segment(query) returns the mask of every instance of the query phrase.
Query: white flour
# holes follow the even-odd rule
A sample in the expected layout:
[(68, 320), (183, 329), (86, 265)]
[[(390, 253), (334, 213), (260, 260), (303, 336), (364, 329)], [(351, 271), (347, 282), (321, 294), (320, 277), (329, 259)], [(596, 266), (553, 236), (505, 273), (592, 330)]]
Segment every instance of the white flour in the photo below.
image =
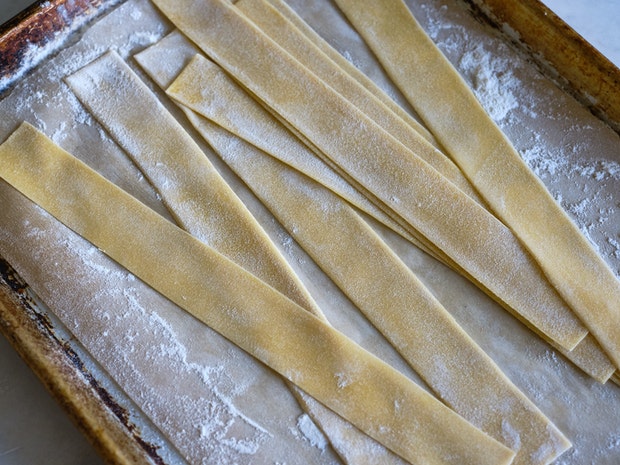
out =
[(490, 32), (472, 19), (465, 9), (449, 7), (450, 3), (445, 1), (435, 5), (411, 5), (412, 9), (425, 29), (463, 76), (491, 117), (509, 137), (527, 164), (541, 179), (556, 199), (605, 258), (616, 275), (620, 277), (620, 228), (620, 210), (617, 203), (617, 194), (620, 190), (620, 142), (617, 134), (592, 116), (571, 98), (541, 76), (522, 54), (500, 39), (496, 31)]
[[(17, 248), (36, 258), (27, 270), (32, 281), (43, 276), (42, 292), (72, 332), (104, 364), (111, 375), (180, 450), (196, 463), (208, 456), (221, 463), (261, 462), (261, 449), (272, 441), (288, 442), (304, 451), (304, 457), (278, 457), (280, 461), (304, 463), (304, 459), (334, 463), (326, 438), (306, 414), (292, 407), (286, 424), (276, 425), (275, 420), (251, 414), (254, 398), (248, 395), (253, 385), (272, 387), (260, 398), (271, 407), (285, 403), (296, 405), (281, 385), (266, 381), (260, 368), (225, 370), (220, 355), (203, 341), (227, 347), (214, 333), (197, 331), (191, 320), (109, 262), (95, 249), (62, 234), (43, 220), (8, 224), (16, 217), (0, 210), (0, 253), (13, 261), (21, 261)], [(620, 204), (620, 144), (617, 136), (535, 72), (524, 58), (470, 18), (460, 5), (448, 0), (410, 5), (425, 28), (463, 75), (496, 123), (505, 130), (525, 160), (594, 243), (617, 273), (620, 269)], [(618, 393), (615, 386), (599, 386), (586, 379), (558, 355), (467, 282), (404, 245), (398, 252), (407, 257), (410, 268), (420, 264), (420, 277), (510, 377), (572, 440), (576, 447), (559, 460), (558, 465), (576, 465), (586, 462), (609, 465), (617, 463), (620, 452)], [(21, 119), (29, 120), (69, 151), (81, 156), (103, 173), (164, 214), (165, 210), (146, 181), (60, 80), (112, 47), (130, 61), (133, 54), (168, 33), (170, 25), (162, 22), (146, 0), (129, 0), (121, 14), (111, 14), (100, 29), (92, 27), (84, 33), (83, 46), (63, 55), (52, 64), (45, 64), (0, 105), (0, 110), (8, 116), (0, 121), (0, 139), (4, 139)], [(297, 255), (299, 272), (306, 272), (321, 305), (334, 306), (333, 315), (349, 304), (305, 256)], [(359, 65), (372, 70), (385, 87), (385, 76), (357, 50), (359, 41), (346, 27), (331, 32), (328, 20), (337, 24), (337, 15), (329, 14), (322, 33), (342, 39), (346, 56)], [(229, 347), (222, 349), (236, 366), (244, 366), (246, 357)], [(294, 256), (297, 244), (282, 231), (280, 238), (286, 252)], [(99, 291), (85, 299), (83, 290), (100, 279)], [(77, 278), (67, 286), (61, 278), (71, 269)], [(306, 9), (321, 19), (320, 1)], [(24, 206), (10, 211), (20, 218), (31, 211)], [(351, 326), (345, 316), (336, 316), (341, 327)], [(30, 235), (26, 246), (11, 238)], [(509, 425), (505, 425), (506, 437), (516, 439)]]

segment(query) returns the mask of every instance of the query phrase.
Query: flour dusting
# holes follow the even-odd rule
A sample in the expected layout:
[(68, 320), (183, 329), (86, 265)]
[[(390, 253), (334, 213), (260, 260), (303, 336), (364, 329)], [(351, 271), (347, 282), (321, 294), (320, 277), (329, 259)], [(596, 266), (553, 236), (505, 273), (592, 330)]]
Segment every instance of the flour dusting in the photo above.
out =
[(297, 422), (297, 426), (299, 430), (303, 435), (305, 439), (309, 441), (311, 445), (320, 449), (325, 450), (329, 443), (325, 436), (314, 422), (309, 415), (305, 413), (298, 417)]

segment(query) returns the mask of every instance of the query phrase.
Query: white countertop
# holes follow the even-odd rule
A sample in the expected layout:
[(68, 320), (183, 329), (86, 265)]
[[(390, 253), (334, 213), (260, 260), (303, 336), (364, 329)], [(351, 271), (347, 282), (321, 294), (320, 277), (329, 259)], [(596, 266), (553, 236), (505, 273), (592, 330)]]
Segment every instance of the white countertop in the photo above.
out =
[[(58, 464), (67, 465), (95, 465), (101, 462), (92, 448), (77, 430), (4, 338), (0, 337), (0, 465)], [(610, 60), (620, 67), (620, 30), (617, 26), (617, 20), (620, 16), (620, 0), (543, 0), (547, 5), (567, 21), (573, 28), (605, 54)], [(0, 0), (0, 24), (33, 2), (29, 0)]]
[(620, 15), (620, 0), (542, 0), (546, 5), (565, 21), (577, 32), (600, 51), (619, 68), (620, 66), (620, 27), (618, 27), (618, 19)]
[(33, 465), (38, 464), (57, 465), (96, 465), (102, 462), (86, 439), (74, 426), (64, 412), (56, 403), (28, 367), (12, 348), (6, 339), (0, 335), (0, 465)]

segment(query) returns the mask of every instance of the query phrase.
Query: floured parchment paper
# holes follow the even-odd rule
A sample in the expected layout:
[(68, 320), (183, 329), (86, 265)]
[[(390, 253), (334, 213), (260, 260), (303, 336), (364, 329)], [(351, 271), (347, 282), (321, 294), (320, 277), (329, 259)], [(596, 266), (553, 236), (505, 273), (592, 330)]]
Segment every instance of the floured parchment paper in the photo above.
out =
[[(169, 441), (168, 446), (190, 463), (339, 463), (340, 459), (321, 431), (304, 411), (278, 376), (158, 294), (0, 180), (0, 255), (6, 258), (58, 318)], [(420, 23), (460, 72), (495, 122), (504, 130), (519, 152), (618, 275), (620, 271), (620, 137), (542, 75), (496, 31), (477, 22), (465, 5), (457, 1), (420, 2), (409, 0), (408, 5)], [(0, 101), (0, 140), (4, 141), (24, 120), (30, 122), (58, 144), (170, 220), (169, 214), (154, 190), (124, 152), (79, 102), (62, 79), (112, 49), (119, 53), (183, 123), (271, 237), (335, 327), (419, 383), (425, 385), (380, 334), (299, 247), (271, 215), (193, 131), (181, 114), (131, 57), (174, 30), (148, 0), (129, 0), (85, 30), (79, 40), (39, 66)], [(602, 386), (586, 376), (473, 285), (381, 225), (371, 224), (508, 376), (572, 442), (574, 447), (555, 462), (562, 465), (615, 464), (620, 460), (620, 387), (610, 382)], [(331, 44), (411, 112), (356, 33), (330, 1), (290, 1), (290, 5)]]

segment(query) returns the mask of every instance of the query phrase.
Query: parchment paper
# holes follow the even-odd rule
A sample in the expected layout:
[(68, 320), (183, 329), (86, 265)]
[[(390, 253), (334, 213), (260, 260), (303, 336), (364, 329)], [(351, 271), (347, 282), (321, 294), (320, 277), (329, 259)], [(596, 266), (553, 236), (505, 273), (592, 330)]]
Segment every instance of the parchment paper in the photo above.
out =
[[(92, 355), (190, 463), (337, 463), (338, 459), (319, 430), (303, 412), (280, 380), (265, 368), (156, 293), (0, 181), (0, 252)], [(502, 127), (526, 160), (597, 247), (616, 273), (620, 272), (620, 139), (617, 135), (539, 73), (495, 31), (477, 22), (461, 2), (449, 0), (427, 3), (410, 0), (408, 4), (421, 23), (463, 75), (496, 122)], [(602, 386), (587, 377), (467, 281), (379, 225), (371, 223), (509, 377), (574, 442), (574, 448), (559, 459), (557, 464), (616, 464), (620, 459), (620, 388), (612, 383)], [(115, 49), (140, 73), (130, 57), (170, 32), (171, 27), (146, 0), (130, 0), (89, 28), (77, 43), (47, 61), (24, 80), (0, 103), (0, 141), (5, 139), (24, 120), (31, 122), (62, 146), (163, 215), (170, 218), (153, 189), (114, 142), (77, 101), (62, 79), (111, 48)], [(204, 144), (203, 149), (253, 212), (303, 280), (334, 326), (420, 382), (415, 374), (222, 163)], [(356, 34), (329, 0), (294, 1), (290, 4), (336, 48), (381, 85), (404, 106), (408, 108)], [(161, 96), (155, 85), (144, 79)]]

